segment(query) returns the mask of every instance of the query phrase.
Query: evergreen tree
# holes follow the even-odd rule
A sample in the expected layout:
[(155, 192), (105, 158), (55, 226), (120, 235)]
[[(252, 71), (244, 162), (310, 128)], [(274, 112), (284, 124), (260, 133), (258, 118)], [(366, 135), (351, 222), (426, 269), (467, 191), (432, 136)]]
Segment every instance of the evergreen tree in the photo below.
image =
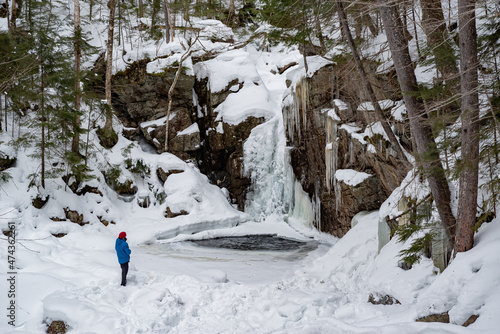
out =
[(59, 32), (63, 30), (63, 22), (54, 16), (54, 9), (63, 5), (59, 2), (42, 0), (31, 4), (31, 37), (24, 46), (28, 50), (36, 66), (29, 76), (19, 78), (9, 92), (15, 109), (19, 112), (26, 115), (25, 120), (31, 129), (21, 141), (27, 143), (32, 142), (39, 149), (35, 151), (35, 156), (39, 158), (41, 162), (39, 175), (40, 181), (39, 185), (44, 189), (46, 178), (59, 175), (64, 161), (67, 163), (67, 148), (72, 136), (72, 129), (77, 113), (74, 108), (75, 86), (74, 64), (68, 56), (72, 49), (72, 36), (64, 36)]
[(289, 45), (298, 45), (304, 54), (315, 53), (326, 53), (328, 46), (322, 33), (323, 25), (332, 24), (331, 19), (331, 13), (335, 2), (324, 2), (317, 0), (264, 0), (262, 8), (259, 12), (260, 18), (272, 26), (268, 38), (270, 41), (283, 42)]

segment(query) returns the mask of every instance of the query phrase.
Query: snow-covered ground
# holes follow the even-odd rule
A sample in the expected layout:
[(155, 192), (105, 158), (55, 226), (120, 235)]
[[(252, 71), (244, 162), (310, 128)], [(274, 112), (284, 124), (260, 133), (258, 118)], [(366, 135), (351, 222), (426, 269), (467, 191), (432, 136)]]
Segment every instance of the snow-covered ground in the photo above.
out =
[[(373, 212), (361, 218), (359, 223), (343, 238), (309, 254), (294, 261), (279, 258), (279, 253), (248, 252), (244, 254), (212, 249), (206, 249), (178, 242), (167, 245), (142, 246), (135, 245), (133, 232), (129, 232), (132, 254), (132, 266), (127, 287), (119, 287), (120, 272), (113, 246), (114, 236), (107, 234), (72, 233), (62, 239), (19, 240), (17, 252), (19, 265), (17, 288), (18, 328), (14, 330), (3, 321), (0, 328), (1, 333), (42, 333), (50, 320), (63, 320), (71, 327), (71, 333), (390, 333), (497, 333), (500, 307), (500, 261), (499, 257), (500, 223), (498, 219), (482, 227), (477, 235), (474, 249), (458, 256), (444, 273), (437, 275), (430, 260), (424, 260), (407, 272), (399, 268), (397, 254), (404, 246), (392, 241), (377, 255), (378, 212)], [(252, 225), (261, 224), (261, 232), (278, 233), (285, 236), (298, 236), (285, 223), (274, 222), (207, 231), (193, 237), (244, 235), (255, 229)], [(472, 314), (479, 314), (478, 320), (467, 329), (454, 324), (414, 323), (417, 317), (449, 311), (451, 321), (460, 324)], [(402, 303), (392, 305), (373, 305), (367, 302), (370, 294), (390, 295)], [(1, 242), (2, 276), (5, 271), (6, 242)]]

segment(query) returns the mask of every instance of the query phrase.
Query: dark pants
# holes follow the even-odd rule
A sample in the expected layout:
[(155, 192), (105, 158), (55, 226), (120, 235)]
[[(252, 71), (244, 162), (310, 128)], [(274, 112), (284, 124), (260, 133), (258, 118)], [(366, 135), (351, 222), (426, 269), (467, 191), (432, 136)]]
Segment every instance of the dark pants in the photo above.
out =
[(126, 286), (126, 277), (128, 272), (129, 266), (129, 262), (125, 262), (127, 263), (120, 264), (122, 271), (122, 279), (121, 284), (122, 286)]

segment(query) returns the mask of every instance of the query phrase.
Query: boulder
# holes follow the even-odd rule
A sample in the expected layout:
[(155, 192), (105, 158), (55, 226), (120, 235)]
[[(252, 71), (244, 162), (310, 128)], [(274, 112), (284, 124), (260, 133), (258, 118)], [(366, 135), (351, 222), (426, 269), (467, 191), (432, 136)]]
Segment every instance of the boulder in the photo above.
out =
[(385, 295), (376, 293), (369, 295), (368, 302), (375, 305), (386, 305), (401, 304), (397, 299), (389, 295)]
[(89, 224), (89, 222), (84, 222), (83, 219), (83, 214), (79, 214), (78, 211), (74, 210), (70, 210), (69, 208), (64, 208), (65, 215), (67, 219), (74, 223), (79, 224), (77, 225), (83, 226), (87, 224)]
[(0, 172), (5, 170), (11, 167), (15, 164), (16, 160), (16, 158), (15, 157), (11, 157), (8, 155), (2, 152), (0, 152)]
[(190, 213), (184, 210), (180, 210), (180, 212), (172, 212), (172, 210), (167, 205), (166, 210), (166, 211), (164, 215), (167, 218), (174, 218), (178, 216), (184, 215), (188, 215)]
[(32, 204), (35, 208), (39, 209), (43, 208), (48, 201), (49, 200), (49, 196), (47, 195), (44, 196), (39, 194), (32, 200)]
[(58, 320), (54, 320), (56, 321), (52, 321), (48, 326), (46, 333), (51, 334), (64, 334), (67, 332), (68, 328), (68, 327), (65, 322)]
[(183, 173), (185, 171), (183, 170), (175, 169), (164, 171), (160, 166), (157, 170), (157, 175), (160, 180), (164, 183), (170, 175), (175, 174)]
[(433, 322), (450, 323), (450, 320), (448, 312), (444, 312), (444, 313), (437, 314), (433, 314), (423, 317), (416, 319), (416, 322)]

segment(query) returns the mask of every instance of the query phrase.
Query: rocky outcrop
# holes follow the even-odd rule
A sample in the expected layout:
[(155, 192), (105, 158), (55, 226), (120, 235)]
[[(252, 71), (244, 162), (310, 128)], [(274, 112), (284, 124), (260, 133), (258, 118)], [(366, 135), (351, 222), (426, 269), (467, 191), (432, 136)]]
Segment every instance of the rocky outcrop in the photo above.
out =
[[(339, 77), (345, 69), (345, 65), (325, 66), (309, 78), (305, 78), (294, 84), (290, 83), (289, 95), (285, 97), (284, 115), (288, 145), (292, 147), (290, 153), (293, 172), (316, 207), (315, 219), (321, 219), (313, 224), (323, 230), (341, 238), (350, 229), (352, 216), (361, 211), (377, 209), (388, 196), (401, 182), (408, 171), (406, 165), (392, 154), (391, 144), (375, 131), (367, 131), (367, 124), (371, 124), (373, 117), (369, 112), (358, 111), (358, 106), (363, 100), (364, 94), (354, 82), (331, 80)], [(337, 179), (337, 171), (344, 169), (366, 173), (372, 176), (354, 184)], [(377, 92), (381, 98), (391, 97), (384, 94), (384, 89)]]
[[(389, 143), (380, 135), (366, 135), (366, 126), (374, 121), (373, 113), (357, 111), (359, 104), (367, 99), (354, 75), (354, 80), (341, 80), (352, 64), (347, 59), (339, 65), (326, 66), (319, 70), (311, 77), (290, 85), (289, 102), (283, 109), (290, 154), (290, 160), (296, 179), (300, 181), (302, 188), (316, 204), (318, 221), (315, 225), (324, 231), (340, 237), (350, 230), (350, 219), (360, 211), (377, 209), (392, 191), (403, 179), (407, 172), (393, 153)], [(235, 79), (219, 92), (210, 91), (208, 78), (197, 78), (186, 73), (182, 73), (173, 93), (172, 110), (169, 122), (169, 151), (182, 159), (195, 161), (201, 172), (207, 175), (213, 184), (227, 188), (232, 199), (240, 210), (244, 209), (245, 198), (251, 182), (243, 173), (243, 144), (254, 127), (262, 123), (264, 118), (249, 117), (238, 124), (228, 124), (214, 111), (231, 94), (238, 91), (244, 84)], [(140, 133), (162, 153), (165, 139), (165, 120), (168, 100), (167, 94), (177, 68), (167, 68), (160, 74), (147, 73), (148, 58), (134, 63), (113, 78), (113, 105), (126, 127), (126, 134), (131, 137)], [(370, 77), (379, 99), (397, 98), (397, 91), (390, 87), (393, 78), (389, 74), (384, 77), (374, 75)], [(361, 182), (353, 184), (335, 180), (335, 172), (341, 169), (350, 169), (372, 175)], [(404, 125), (398, 124), (401, 142), (412, 143), (403, 137), (405, 130)], [(158, 170), (158, 177), (162, 180), (169, 176)], [(335, 105), (335, 99), (344, 100), (344, 105)]]
[(43, 208), (48, 201), (49, 200), (49, 196), (47, 195), (39, 195), (32, 199), (32, 204), (35, 208), (39, 209)]
[(74, 210), (70, 210), (69, 208), (64, 208), (65, 215), (68, 220), (81, 226), (83, 226), (87, 224), (89, 224), (89, 222), (87, 222), (83, 221), (84, 217), (83, 214), (79, 214), (78, 211)]
[(47, 328), (46, 333), (51, 334), (63, 334), (67, 332), (68, 328), (67, 324), (64, 322), (59, 320), (55, 320), (50, 323)]
[[(168, 93), (174, 80), (177, 71), (177, 67), (166, 67), (163, 73), (148, 73), (146, 68), (151, 59), (144, 59), (133, 63), (124, 71), (117, 73), (113, 78), (113, 106), (129, 132), (134, 128), (138, 129), (156, 148), (160, 152), (164, 152), (165, 136), (165, 124), (168, 106)], [(186, 133), (182, 132), (195, 125), (193, 99), (194, 76), (186, 73), (184, 68), (173, 90), (169, 124), (169, 151), (184, 158), (190, 158), (185, 152), (197, 150), (200, 145), (199, 133), (196, 128)]]
[[(197, 162), (202, 173), (207, 175), (213, 184), (227, 188), (232, 199), (243, 210), (247, 188), (250, 184), (250, 180), (242, 175), (243, 142), (247, 139), (252, 129), (264, 120), (260, 118), (251, 117), (236, 125), (229, 124), (218, 118), (214, 109), (230, 95), (244, 85), (236, 80), (229, 82), (226, 88), (218, 92), (212, 92), (208, 87), (208, 78), (196, 80), (194, 76), (182, 72), (174, 89), (169, 128), (169, 151), (184, 160), (193, 160)], [(142, 134), (147, 141), (156, 147), (158, 153), (163, 152), (165, 140), (165, 121), (168, 99), (168, 91), (175, 75), (176, 68), (166, 68), (162, 74), (152, 74), (147, 72), (147, 65), (150, 60), (146, 59), (131, 64), (127, 70), (117, 73), (113, 79), (113, 106), (126, 127), (124, 133), (129, 138)], [(163, 182), (168, 175), (158, 169), (158, 176)], [(195, 92), (198, 106), (193, 106), (193, 92)]]
[(264, 118), (249, 117), (238, 124), (232, 125), (222, 121), (214, 110), (221, 103), (232, 93), (241, 89), (242, 84), (235, 80), (229, 82), (225, 89), (218, 92), (211, 92), (208, 88), (206, 78), (196, 83), (195, 90), (197, 94), (199, 106), (202, 111), (202, 116), (199, 120), (201, 139), (205, 144), (197, 154), (199, 159), (203, 159), (204, 163), (200, 166), (200, 170), (210, 178), (211, 182), (221, 187), (227, 188), (232, 198), (238, 206), (240, 210), (244, 209), (245, 196), (251, 180), (243, 175), (243, 143), (249, 136), (252, 129), (263, 122)]
[(15, 157), (11, 157), (8, 155), (0, 151), (0, 172), (5, 170), (11, 167), (15, 164), (16, 160), (16, 158)]
[(368, 298), (368, 302), (375, 305), (386, 305), (401, 304), (396, 298), (389, 295), (385, 295), (377, 293), (371, 293)]

